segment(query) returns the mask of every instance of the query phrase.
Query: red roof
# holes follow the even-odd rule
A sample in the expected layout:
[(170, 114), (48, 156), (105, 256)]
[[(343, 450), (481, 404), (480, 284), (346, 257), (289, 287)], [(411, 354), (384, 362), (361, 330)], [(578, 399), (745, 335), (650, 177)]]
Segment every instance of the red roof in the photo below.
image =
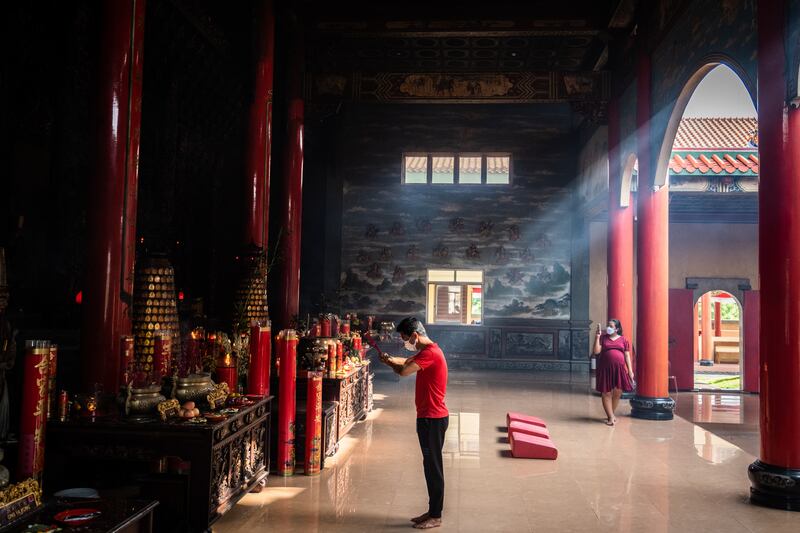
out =
[(759, 171), (759, 161), (757, 143), (757, 118), (688, 118), (682, 119), (674, 142), (669, 166), (671, 174), (730, 174), (750, 176), (757, 176)]
[(759, 161), (757, 152), (745, 151), (738, 152), (712, 151), (697, 151), (673, 150), (669, 166), (672, 174), (694, 173), (698, 172), (704, 174), (711, 172), (715, 174), (725, 173), (742, 175), (743, 174), (758, 175), (759, 169)]
[[(486, 156), (487, 173), (492, 174), (509, 174), (509, 162), (510, 158), (507, 156)], [(433, 172), (440, 173), (452, 173), (454, 168), (454, 156), (431, 156)], [(411, 173), (422, 173), (427, 171), (427, 156), (405, 156), (406, 172)], [(481, 169), (481, 156), (462, 156), (459, 165), (460, 172), (469, 173), (480, 173)]]
[(725, 149), (752, 149), (757, 147), (757, 118), (752, 118), (740, 117), (736, 118), (682, 118), (673, 146), (673, 150), (690, 149), (702, 150)]

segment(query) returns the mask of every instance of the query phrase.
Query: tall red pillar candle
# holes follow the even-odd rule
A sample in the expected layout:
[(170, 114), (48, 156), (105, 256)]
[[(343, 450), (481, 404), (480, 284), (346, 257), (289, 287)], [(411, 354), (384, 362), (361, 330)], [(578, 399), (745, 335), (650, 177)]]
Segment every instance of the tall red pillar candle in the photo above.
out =
[(153, 374), (152, 378), (155, 383), (160, 384), (163, 378), (170, 375), (171, 361), (171, 336), (169, 332), (158, 332), (154, 337), (153, 370)]
[(271, 357), (271, 328), (268, 321), (266, 327), (252, 327), (250, 331), (250, 363), (248, 373), (248, 394), (264, 396), (269, 394), (269, 388)]
[(179, 376), (184, 377), (188, 375), (194, 374), (202, 371), (202, 356), (203, 328), (197, 328), (190, 332), (185, 344), (186, 355), (179, 371)]
[(277, 467), (278, 474), (284, 476), (294, 476), (295, 464), (295, 434), (296, 380), (296, 351), (298, 339), (294, 330), (283, 330), (279, 337), (279, 342), (282, 346), (280, 350), (281, 355), (280, 366), (278, 431)]
[(349, 335), (351, 330), (351, 327), (350, 320), (346, 319), (341, 322), (341, 334), (345, 336)]
[(325, 337), (331, 337), (332, 333), (331, 324), (331, 318), (328, 316), (322, 316), (320, 319), (320, 336)]
[(309, 371), (307, 382), (307, 397), (305, 431), (305, 475), (315, 475), (320, 473), (321, 467), (322, 439), (322, 372), (317, 372)]
[(337, 369), (336, 364), (336, 350), (334, 342), (329, 342), (327, 346), (328, 350), (328, 354), (326, 364), (328, 373), (330, 377), (334, 377)]
[(49, 347), (48, 368), (48, 395), (46, 416), (49, 421), (55, 417), (57, 406), (56, 374), (57, 372), (57, 353), (58, 349), (57, 345), (53, 344)]
[(343, 343), (337, 339), (336, 344), (336, 362), (337, 372), (341, 372), (344, 370), (344, 366)]
[(227, 353), (219, 359), (216, 368), (217, 379), (218, 383), (226, 383), (230, 392), (233, 393), (238, 392), (238, 377), (236, 359), (232, 354)]
[(21, 480), (39, 476), (43, 470), (44, 456), (44, 440), (48, 376), (48, 369), (50, 350), (50, 341), (42, 340), (28, 340), (26, 344), (23, 366), (22, 404), (20, 418), (20, 442), (17, 477)]

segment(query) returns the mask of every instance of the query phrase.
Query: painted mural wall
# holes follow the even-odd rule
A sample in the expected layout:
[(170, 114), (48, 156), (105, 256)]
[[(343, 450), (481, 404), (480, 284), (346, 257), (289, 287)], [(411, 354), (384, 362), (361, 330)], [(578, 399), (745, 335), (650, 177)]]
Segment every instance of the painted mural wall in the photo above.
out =
[[(502, 106), (413, 106), (363, 106), (349, 111), (343, 134), (347, 145), (338, 164), (344, 180), (343, 194), (340, 308), (381, 316), (414, 314), (425, 317), (427, 269), (478, 269), (484, 271), (484, 318), (545, 319), (570, 319), (572, 195), (569, 183), (574, 174), (574, 143), (569, 133), (568, 110), (558, 105)], [(406, 185), (401, 183), (402, 152), (419, 151), (507, 151), (512, 153), (512, 185)]]

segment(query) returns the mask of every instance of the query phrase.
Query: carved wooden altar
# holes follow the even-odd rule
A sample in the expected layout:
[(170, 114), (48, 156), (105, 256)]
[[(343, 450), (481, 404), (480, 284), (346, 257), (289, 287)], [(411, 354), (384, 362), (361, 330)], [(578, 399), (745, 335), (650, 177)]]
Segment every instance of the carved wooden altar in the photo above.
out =
[(106, 488), (137, 486), (142, 497), (152, 497), (161, 503), (156, 511), (156, 531), (205, 531), (244, 495), (256, 486), (265, 484), (269, 468), (268, 450), (271, 422), (271, 397), (261, 400), (218, 423), (194, 424), (178, 420), (137, 422), (123, 418), (112, 417), (49, 423), (48, 432), (46, 487), (50, 491), (79, 486)]
[[(373, 375), (370, 371), (370, 366), (368, 362), (363, 366), (352, 370), (346, 374), (335, 377), (323, 377), (323, 444), (324, 456), (328, 457), (336, 453), (339, 441), (351, 430), (358, 421), (364, 419), (372, 408), (373, 400), (373, 392), (372, 385)], [(298, 412), (303, 412), (306, 399), (306, 379), (301, 375), (297, 380), (297, 390)], [(297, 434), (295, 439), (297, 448), (296, 454), (298, 458), (302, 457), (304, 426), (300, 416), (298, 416)]]

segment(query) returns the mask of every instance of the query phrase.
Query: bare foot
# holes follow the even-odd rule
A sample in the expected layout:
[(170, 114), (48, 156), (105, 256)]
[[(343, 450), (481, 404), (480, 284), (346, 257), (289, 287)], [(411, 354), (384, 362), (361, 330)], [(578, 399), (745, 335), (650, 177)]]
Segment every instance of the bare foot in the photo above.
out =
[(429, 518), (429, 514), (427, 512), (411, 519), (410, 519), (413, 523), (417, 524), (425, 521)]
[(415, 524), (413, 527), (417, 529), (429, 529), (439, 527), (441, 526), (442, 522), (440, 518), (428, 518), (421, 522)]
[(606, 420), (605, 423), (608, 426), (614, 426), (616, 421), (617, 420), (613, 419), (610, 418)]

